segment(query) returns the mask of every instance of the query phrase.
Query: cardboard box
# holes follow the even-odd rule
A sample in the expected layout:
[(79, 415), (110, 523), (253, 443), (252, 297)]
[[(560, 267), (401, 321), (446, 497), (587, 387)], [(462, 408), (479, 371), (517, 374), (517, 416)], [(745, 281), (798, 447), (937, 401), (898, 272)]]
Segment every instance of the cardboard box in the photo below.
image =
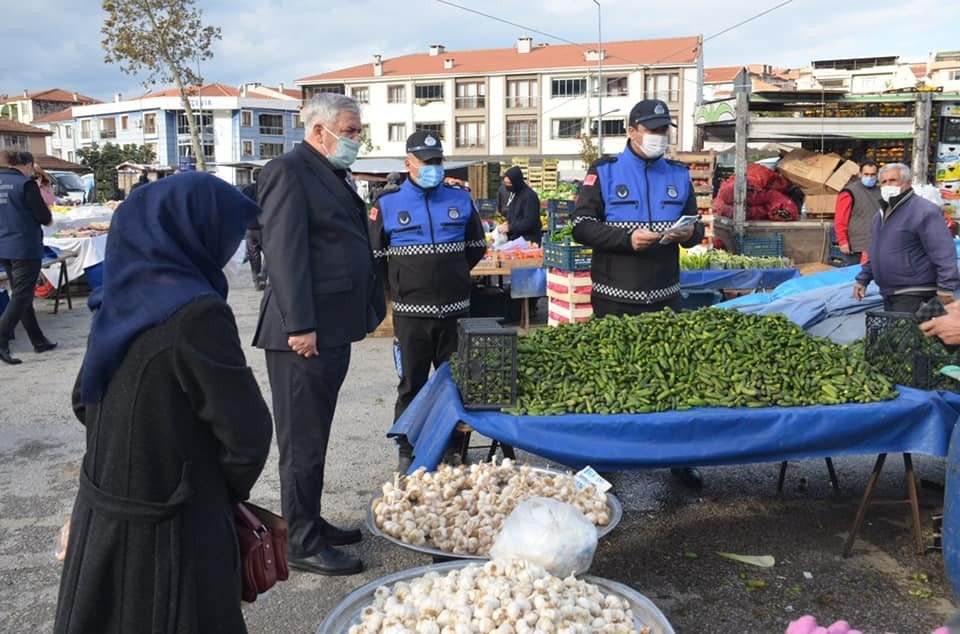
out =
[(859, 174), (860, 166), (856, 163), (852, 161), (845, 161), (837, 169), (826, 182), (826, 187), (835, 192), (840, 192), (848, 184), (851, 179)]
[(805, 199), (805, 203), (809, 214), (830, 215), (834, 213), (838, 194), (820, 194), (816, 195), (808, 195)]
[(821, 154), (801, 149), (796, 149), (787, 154), (777, 165), (777, 170), (790, 181), (802, 187), (816, 187), (826, 183), (842, 160), (841, 156), (834, 154)]

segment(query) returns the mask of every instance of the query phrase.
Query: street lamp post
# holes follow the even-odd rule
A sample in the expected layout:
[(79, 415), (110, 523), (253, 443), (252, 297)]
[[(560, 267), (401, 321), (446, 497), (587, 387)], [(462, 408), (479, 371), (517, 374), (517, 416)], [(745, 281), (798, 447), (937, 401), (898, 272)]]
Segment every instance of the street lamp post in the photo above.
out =
[(597, 7), (598, 13), (598, 49), (597, 54), (598, 56), (597, 77), (598, 111), (598, 156), (603, 156), (603, 142), (602, 115), (599, 114), (603, 112), (602, 105), (602, 95), (604, 88), (602, 78), (602, 66), (603, 52), (602, 45), (601, 6), (599, 0), (592, 0)]

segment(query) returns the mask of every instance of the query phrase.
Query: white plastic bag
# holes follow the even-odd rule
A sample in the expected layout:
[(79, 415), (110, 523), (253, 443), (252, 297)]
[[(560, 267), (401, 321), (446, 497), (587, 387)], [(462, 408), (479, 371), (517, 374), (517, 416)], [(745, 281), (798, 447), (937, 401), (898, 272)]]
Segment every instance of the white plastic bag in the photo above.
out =
[[(242, 240), (234, 254), (224, 267), (223, 271), (227, 279), (228, 283), (231, 287), (242, 281), (242, 275), (244, 267), (244, 262), (246, 255), (246, 241)], [(245, 277), (249, 278), (249, 274)]]
[(596, 550), (598, 538), (596, 527), (575, 507), (550, 498), (534, 497), (519, 503), (506, 519), (490, 550), (490, 557), (494, 559), (524, 559), (544, 568), (557, 577), (563, 578), (572, 573), (583, 573), (589, 570)]

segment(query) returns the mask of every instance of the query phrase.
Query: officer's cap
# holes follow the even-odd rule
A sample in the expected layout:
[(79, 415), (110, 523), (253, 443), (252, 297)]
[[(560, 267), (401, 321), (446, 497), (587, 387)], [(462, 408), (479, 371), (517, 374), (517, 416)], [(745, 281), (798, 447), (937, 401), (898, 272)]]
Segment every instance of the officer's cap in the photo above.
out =
[(640, 125), (649, 130), (654, 130), (669, 125), (676, 127), (676, 124), (671, 120), (668, 106), (664, 101), (653, 99), (647, 99), (639, 102), (631, 109), (629, 118), (630, 126), (634, 127)]
[(411, 153), (419, 159), (423, 161), (443, 157), (443, 150), (440, 138), (432, 132), (424, 131), (417, 131), (408, 137), (406, 144), (406, 149), (407, 153)]

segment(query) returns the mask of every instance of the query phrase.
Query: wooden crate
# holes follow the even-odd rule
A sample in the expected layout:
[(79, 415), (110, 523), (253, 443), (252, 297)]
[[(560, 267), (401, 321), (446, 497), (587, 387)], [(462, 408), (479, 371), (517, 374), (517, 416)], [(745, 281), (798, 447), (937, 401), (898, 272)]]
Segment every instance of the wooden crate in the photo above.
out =
[(591, 278), (590, 271), (568, 272), (557, 269), (549, 269), (547, 273), (547, 296), (570, 304), (578, 304), (589, 303), (591, 298)]
[(385, 318), (381, 323), (369, 336), (376, 338), (392, 338), (394, 335), (393, 323), (392, 302), (388, 296), (386, 299), (386, 307), (387, 309)]
[(585, 321), (593, 316), (593, 312), (592, 305), (588, 303), (574, 303), (552, 298), (548, 298), (548, 318), (560, 323), (580, 322)]

